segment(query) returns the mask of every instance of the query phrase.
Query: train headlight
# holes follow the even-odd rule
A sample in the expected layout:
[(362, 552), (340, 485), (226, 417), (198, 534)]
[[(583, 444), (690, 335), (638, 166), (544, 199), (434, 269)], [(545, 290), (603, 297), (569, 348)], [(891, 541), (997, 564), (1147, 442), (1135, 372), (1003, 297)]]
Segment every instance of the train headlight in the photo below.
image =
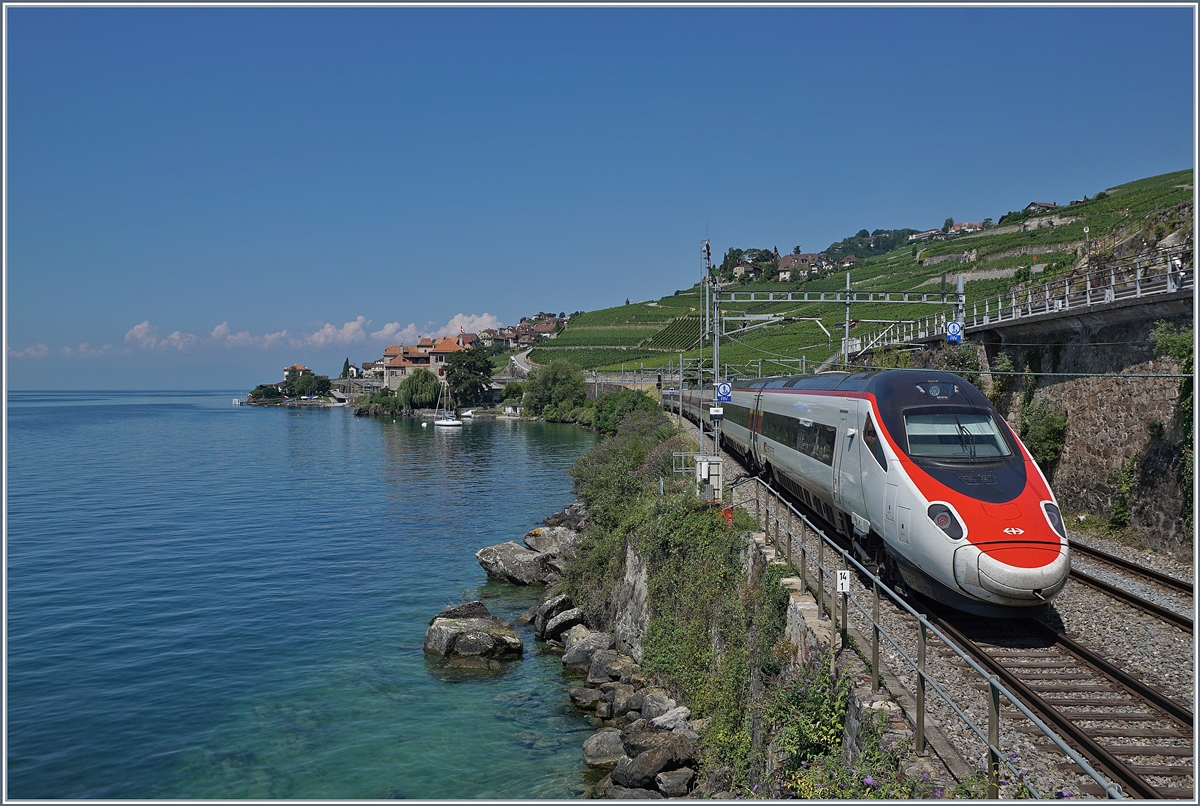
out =
[(965, 535), (962, 526), (948, 506), (936, 503), (930, 505), (927, 511), (927, 515), (933, 523), (952, 539), (960, 539)]
[(1059, 509), (1055, 504), (1048, 502), (1042, 502), (1042, 508), (1047, 520), (1056, 533), (1057, 533), (1063, 538), (1067, 537), (1063, 520)]

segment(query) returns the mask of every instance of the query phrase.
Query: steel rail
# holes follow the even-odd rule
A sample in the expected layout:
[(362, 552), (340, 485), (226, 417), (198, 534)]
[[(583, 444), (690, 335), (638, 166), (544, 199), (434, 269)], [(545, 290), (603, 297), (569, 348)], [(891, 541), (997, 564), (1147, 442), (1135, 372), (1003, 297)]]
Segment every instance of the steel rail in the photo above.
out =
[(1071, 569), (1070, 578), (1100, 590), (1113, 597), (1154, 616), (1169, 622), (1189, 632), (1194, 632), (1192, 619), (1186, 616), (1137, 596), (1116, 586), (1075, 569)]
[(929, 613), (928, 619), (953, 638), (957, 645), (972, 655), (981, 664), (986, 667), (1001, 680), (1005, 687), (1020, 697), (1020, 703), (1010, 698), (1014, 705), (1025, 705), (1039, 714), (1044, 721), (1052, 725), (1056, 732), (1071, 740), (1107, 775), (1127, 790), (1143, 798), (1161, 800), (1163, 795), (1092, 737), (1082, 728), (1058, 710), (1044, 703), (1041, 697), (1015, 675), (1012, 671), (996, 660), (955, 627), (944, 620)]
[(1069, 652), (1077, 656), (1119, 685), (1165, 713), (1182, 727), (1192, 729), (1194, 722), (1194, 713), (1185, 705), (1180, 703), (1129, 674), (1119, 667), (1091, 650), (1041, 622), (1034, 620), (1037, 629), (1063, 647)]
[(1131, 572), (1139, 574), (1186, 593), (1194, 596), (1194, 584), (1141, 565), (1117, 556), (1069, 539), (1068, 541), (1070, 550), (1115, 565)]

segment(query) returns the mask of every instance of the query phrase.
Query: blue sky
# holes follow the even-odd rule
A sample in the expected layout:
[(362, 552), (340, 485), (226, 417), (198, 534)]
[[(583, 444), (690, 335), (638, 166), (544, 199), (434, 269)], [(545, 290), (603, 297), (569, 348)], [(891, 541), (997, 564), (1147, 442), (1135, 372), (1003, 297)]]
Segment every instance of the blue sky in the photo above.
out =
[(861, 228), (933, 227), (948, 217), (980, 221), (1037, 200), (1065, 202), (1119, 183), (1194, 165), (1193, 14), (1187, 8), (373, 9), (113, 9), (7, 8), (7, 376), (9, 388), (249, 388), (297, 361), (329, 374), (381, 355), (385, 344), (496, 322), (510, 324), (535, 311), (586, 310), (660, 296), (691, 285), (700, 276), (699, 241), (708, 234), (716, 256), (732, 246), (819, 250)]

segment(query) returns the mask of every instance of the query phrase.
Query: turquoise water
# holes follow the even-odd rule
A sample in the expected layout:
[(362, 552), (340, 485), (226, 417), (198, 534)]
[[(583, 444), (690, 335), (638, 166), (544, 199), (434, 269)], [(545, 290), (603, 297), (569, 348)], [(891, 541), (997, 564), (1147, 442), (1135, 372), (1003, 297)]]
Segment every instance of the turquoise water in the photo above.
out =
[(596, 440), (592, 433), (565, 425), (482, 420), (450, 433), (407, 420), (356, 418), (347, 409), (297, 410), (232, 407), (233, 393), (10, 393), (8, 398), (8, 798), (558, 798), (578, 796), (585, 785), (580, 746), (590, 729), (569, 707), (558, 657), (541, 655), (525, 627), (526, 658), (498, 676), (449, 678), (424, 660), (421, 639), (433, 613), (464, 596), (483, 596), (492, 612), (511, 620), (537, 600), (538, 591), (488, 582), (472, 554), (483, 546), (514, 539), (572, 500), (567, 467)]

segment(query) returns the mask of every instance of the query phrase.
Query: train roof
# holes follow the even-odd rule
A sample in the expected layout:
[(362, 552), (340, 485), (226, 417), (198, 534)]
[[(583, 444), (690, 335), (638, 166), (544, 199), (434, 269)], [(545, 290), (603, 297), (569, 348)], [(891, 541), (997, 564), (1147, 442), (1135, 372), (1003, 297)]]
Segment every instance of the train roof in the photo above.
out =
[(776, 389), (821, 390), (852, 392), (875, 392), (879, 386), (890, 387), (897, 383), (920, 381), (948, 381), (952, 378), (957, 381), (972, 386), (966, 380), (955, 374), (944, 370), (930, 369), (890, 369), (886, 370), (854, 372), (829, 372), (756, 379), (734, 382), (733, 388), (743, 390)]

